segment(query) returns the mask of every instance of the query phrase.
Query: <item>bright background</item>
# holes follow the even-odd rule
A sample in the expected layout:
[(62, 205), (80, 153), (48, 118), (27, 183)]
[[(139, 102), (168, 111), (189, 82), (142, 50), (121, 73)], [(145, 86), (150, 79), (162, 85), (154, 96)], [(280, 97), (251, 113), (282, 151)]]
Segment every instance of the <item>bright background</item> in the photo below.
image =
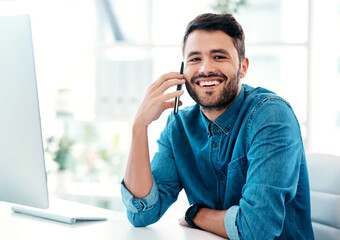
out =
[[(29, 14), (31, 18), (43, 130), (46, 152), (46, 163), (51, 194), (64, 198), (92, 204), (112, 209), (123, 210), (121, 201), (119, 184), (123, 176), (130, 143), (130, 128), (136, 111), (148, 86), (162, 74), (171, 71), (178, 71), (182, 60), (181, 41), (187, 23), (200, 13), (214, 12), (215, 0), (67, 0), (0, 0), (0, 15)], [(340, 44), (340, 0), (247, 0), (245, 6), (240, 6), (235, 16), (244, 28), (246, 39), (246, 54), (250, 61), (250, 66), (244, 83), (267, 88), (282, 96), (291, 103), (300, 122), (306, 151), (321, 152), (340, 155)], [(170, 110), (165, 112), (159, 121), (152, 124), (149, 129), (151, 156), (157, 149), (156, 141)], [(182, 99), (186, 106), (193, 103), (187, 93)]]

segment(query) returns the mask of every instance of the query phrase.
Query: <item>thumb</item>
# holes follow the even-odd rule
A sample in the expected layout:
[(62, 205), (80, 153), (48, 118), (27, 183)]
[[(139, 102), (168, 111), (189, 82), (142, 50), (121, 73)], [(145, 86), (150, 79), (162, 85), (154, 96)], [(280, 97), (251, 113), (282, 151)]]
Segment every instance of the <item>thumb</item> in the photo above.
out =
[(183, 218), (180, 218), (178, 223), (180, 224), (178, 225), (189, 227), (189, 225), (186, 221), (184, 217), (182, 217)]

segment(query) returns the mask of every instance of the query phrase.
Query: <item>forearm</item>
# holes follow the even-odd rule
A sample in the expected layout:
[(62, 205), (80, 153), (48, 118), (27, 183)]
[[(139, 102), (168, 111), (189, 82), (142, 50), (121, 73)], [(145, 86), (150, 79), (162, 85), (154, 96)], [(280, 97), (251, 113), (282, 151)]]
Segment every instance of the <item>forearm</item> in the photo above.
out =
[(228, 235), (227, 235), (224, 222), (224, 218), (227, 211), (228, 210), (217, 210), (206, 208), (201, 208), (198, 212), (196, 216), (193, 220), (196, 225), (205, 230), (209, 232), (211, 232), (226, 238), (229, 239)]
[(148, 143), (147, 126), (139, 126), (135, 123), (132, 130), (132, 138), (129, 156), (124, 179), (124, 183), (126, 187), (132, 194), (136, 198), (143, 198), (148, 195), (152, 187), (153, 181), (150, 164), (149, 150)]

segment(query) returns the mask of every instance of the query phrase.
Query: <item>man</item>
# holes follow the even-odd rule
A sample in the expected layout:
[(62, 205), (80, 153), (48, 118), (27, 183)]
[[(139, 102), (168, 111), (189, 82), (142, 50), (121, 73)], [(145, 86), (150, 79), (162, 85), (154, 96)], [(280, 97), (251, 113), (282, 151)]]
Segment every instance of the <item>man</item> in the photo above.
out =
[[(253, 88), (247, 85), (242, 85), (240, 79), (245, 77), (249, 63), (245, 56), (244, 35), (242, 28), (231, 14), (202, 14), (189, 23), (183, 40), (183, 53), (185, 66), (183, 75), (175, 72), (165, 74), (150, 86), (134, 120), (131, 148), (124, 180), (122, 184), (122, 193), (129, 220), (134, 226), (144, 226), (156, 222), (176, 199), (180, 191), (184, 189), (191, 205), (186, 213), (186, 217), (180, 224), (203, 229), (231, 239), (313, 239), (310, 214), (309, 182), (303, 145), (298, 122), (289, 103), (270, 91), (262, 88)], [(164, 93), (169, 88), (183, 83), (197, 104), (180, 110), (178, 114), (170, 114), (166, 125), (158, 141), (159, 149), (150, 165), (148, 146), (147, 129), (150, 123), (158, 119), (164, 110), (174, 106), (174, 98), (183, 94), (182, 90)]]

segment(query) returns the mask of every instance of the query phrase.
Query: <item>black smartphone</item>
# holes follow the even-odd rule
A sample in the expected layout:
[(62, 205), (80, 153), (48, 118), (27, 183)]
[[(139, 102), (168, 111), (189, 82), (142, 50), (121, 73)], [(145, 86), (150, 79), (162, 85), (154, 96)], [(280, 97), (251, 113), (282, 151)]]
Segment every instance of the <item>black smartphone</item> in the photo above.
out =
[[(176, 97), (175, 100), (174, 110), (174, 114), (177, 114), (178, 113), (179, 101), (180, 97)], [(181, 63), (180, 74), (183, 74), (184, 64), (184, 62)], [(182, 89), (182, 85), (177, 85), (177, 91)]]

